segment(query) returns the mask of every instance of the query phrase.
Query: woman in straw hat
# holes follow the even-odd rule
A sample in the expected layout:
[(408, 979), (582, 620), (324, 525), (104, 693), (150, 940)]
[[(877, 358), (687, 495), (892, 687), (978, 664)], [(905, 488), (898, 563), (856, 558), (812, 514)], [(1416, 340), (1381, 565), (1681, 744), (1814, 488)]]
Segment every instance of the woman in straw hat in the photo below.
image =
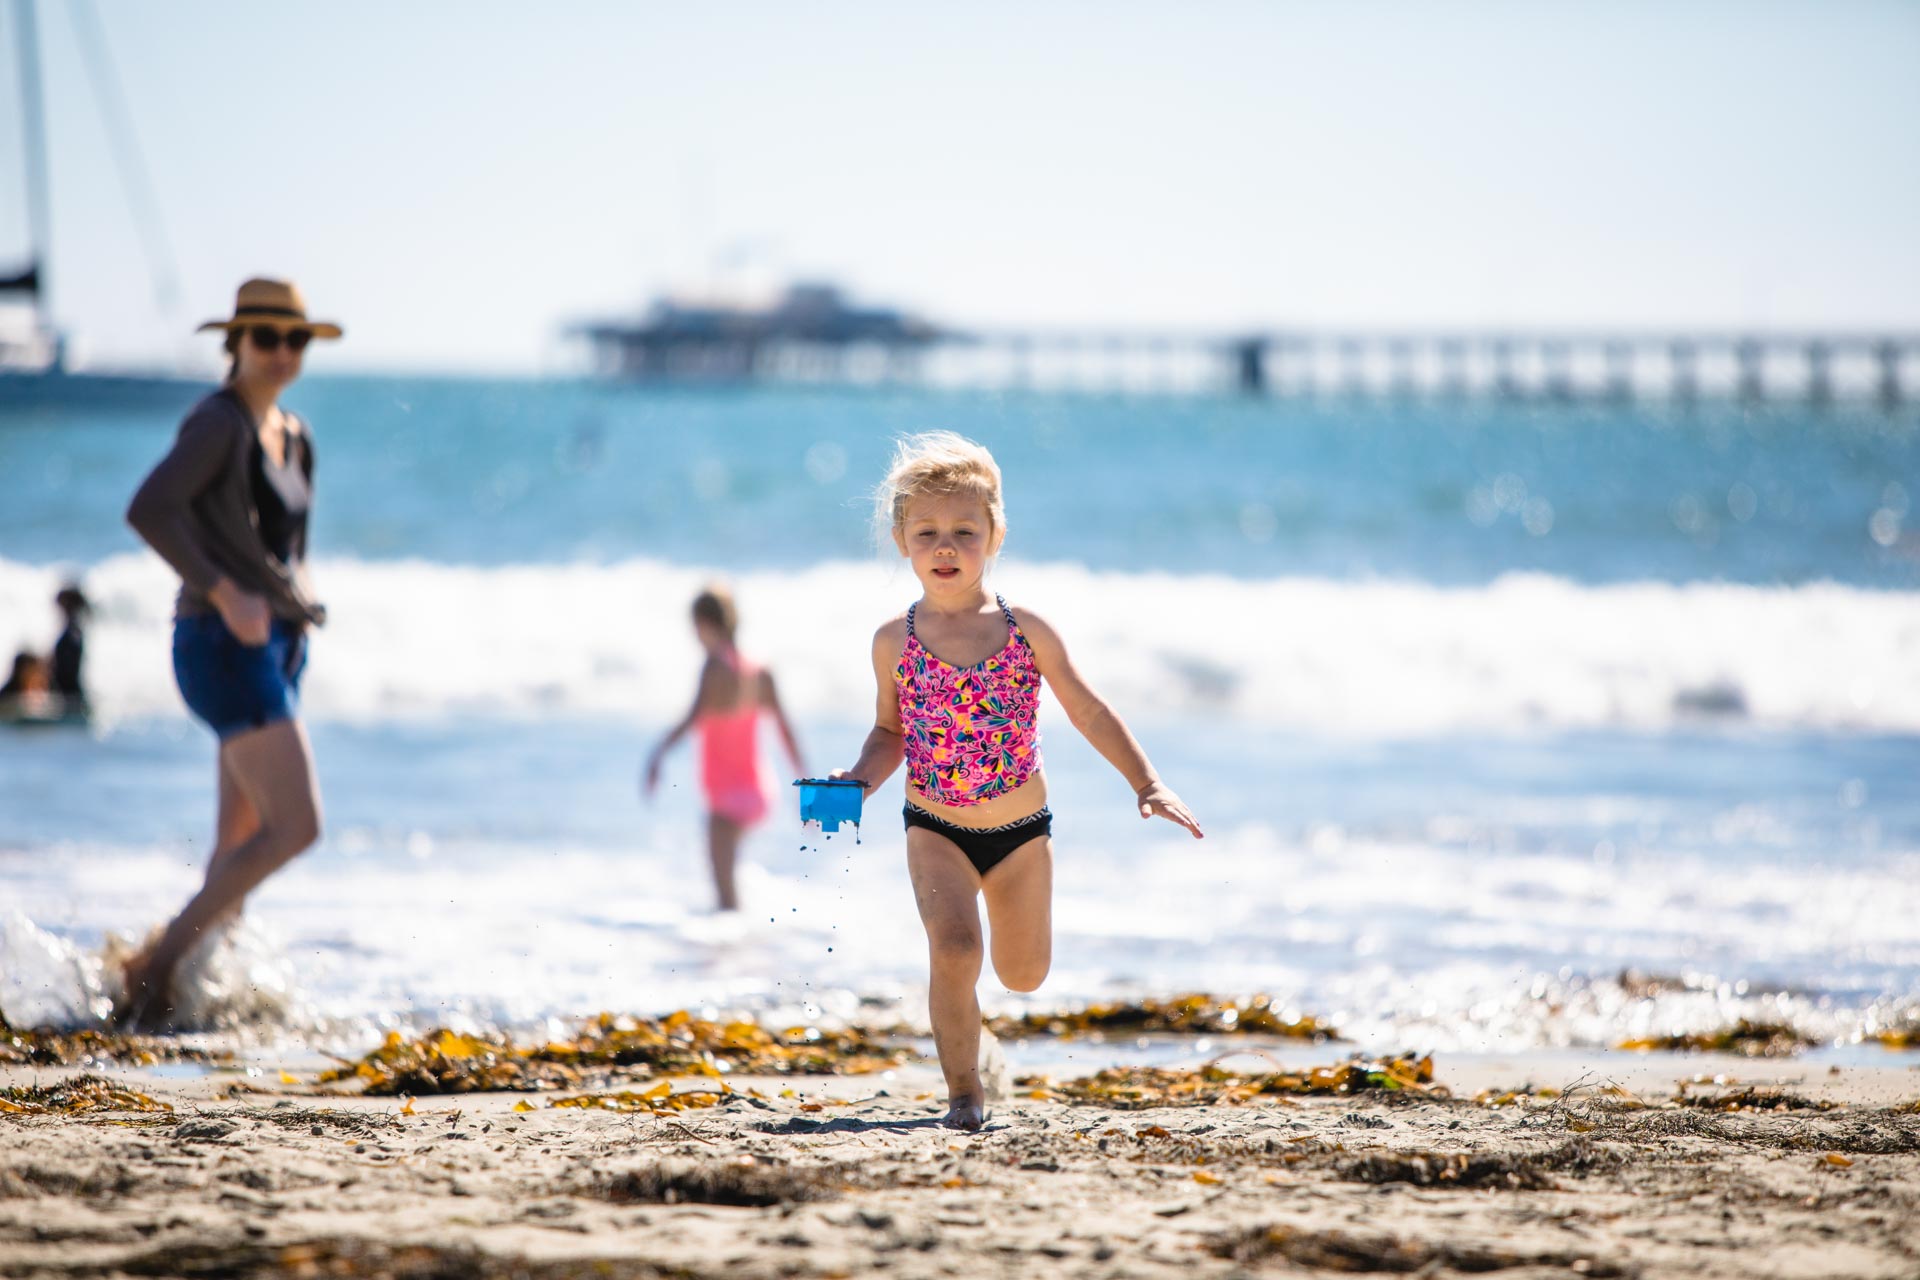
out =
[(189, 412), (171, 449), (142, 483), (127, 512), (128, 523), (180, 574), (173, 638), (173, 669), (186, 706), (219, 737), (217, 836), (202, 888), (158, 936), (128, 962), (117, 1020), (131, 1025), (164, 1026), (173, 1010), (176, 967), (210, 928), (237, 917), (247, 894), (319, 838), (321, 807), (309, 743), (297, 716), (297, 690), (305, 662), (307, 628), (324, 624), (325, 610), (312, 596), (305, 568), (307, 522), (313, 496), (313, 446), (306, 423), (278, 406), (279, 395), (300, 375), (304, 350), (311, 339), (341, 337), (339, 325), (308, 320), (299, 289), (283, 281), (253, 278), (240, 287), (232, 317), (200, 326), (223, 332), (231, 363), (226, 383)]

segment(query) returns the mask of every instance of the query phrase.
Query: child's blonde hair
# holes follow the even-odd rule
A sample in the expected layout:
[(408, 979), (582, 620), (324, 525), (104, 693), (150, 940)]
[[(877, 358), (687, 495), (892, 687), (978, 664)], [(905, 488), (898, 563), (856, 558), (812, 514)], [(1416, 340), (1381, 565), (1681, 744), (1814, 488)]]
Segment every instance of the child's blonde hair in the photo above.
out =
[(986, 447), (950, 431), (932, 431), (901, 438), (897, 441), (889, 472), (876, 494), (876, 526), (883, 544), (905, 524), (907, 504), (916, 497), (964, 494), (978, 497), (985, 506), (994, 532), (1004, 533), (1006, 526), (1001, 470)]

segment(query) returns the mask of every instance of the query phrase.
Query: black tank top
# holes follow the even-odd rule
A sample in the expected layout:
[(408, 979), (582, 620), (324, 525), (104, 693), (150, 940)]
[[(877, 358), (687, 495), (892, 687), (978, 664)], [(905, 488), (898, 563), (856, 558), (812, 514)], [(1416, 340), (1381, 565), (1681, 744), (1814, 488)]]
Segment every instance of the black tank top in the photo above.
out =
[(282, 562), (290, 562), (296, 541), (304, 546), (304, 534), (311, 502), (311, 489), (306, 467), (307, 445), (304, 431), (298, 434), (287, 433), (282, 464), (274, 464), (256, 438), (252, 454), (251, 486), (262, 538), (269, 551)]

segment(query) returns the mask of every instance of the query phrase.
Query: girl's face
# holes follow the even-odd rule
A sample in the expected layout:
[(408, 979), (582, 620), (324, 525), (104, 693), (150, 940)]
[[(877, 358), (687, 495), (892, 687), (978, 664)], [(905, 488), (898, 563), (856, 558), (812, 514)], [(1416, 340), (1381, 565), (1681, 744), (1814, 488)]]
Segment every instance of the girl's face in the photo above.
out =
[(993, 526), (985, 501), (971, 494), (917, 496), (908, 502), (903, 522), (894, 531), (896, 545), (909, 560), (928, 597), (960, 599), (981, 589), (989, 559), (998, 553), (1004, 534)]
[(708, 653), (717, 653), (728, 647), (729, 641), (724, 630), (706, 619), (695, 617), (693, 621), (693, 628), (700, 644)]

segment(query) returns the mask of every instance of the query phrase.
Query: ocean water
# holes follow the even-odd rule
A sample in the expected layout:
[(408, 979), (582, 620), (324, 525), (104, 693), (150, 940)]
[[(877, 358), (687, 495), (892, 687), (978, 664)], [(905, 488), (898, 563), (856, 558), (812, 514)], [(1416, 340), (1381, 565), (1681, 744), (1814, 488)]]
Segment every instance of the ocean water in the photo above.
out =
[[(870, 630), (915, 596), (912, 576), (873, 546), (869, 496), (898, 432), (948, 426), (991, 444), (1007, 473), (1011, 536), (994, 585), (1049, 617), (1208, 828), (1205, 843), (1136, 818), (1126, 788), (1049, 705), (1042, 722), (1057, 821), (1056, 969), (1036, 998), (981, 985), (992, 1007), (1194, 989), (1271, 993), (1370, 1044), (1465, 1049), (1577, 1045), (1766, 1017), (1843, 1046), (1909, 1014), (1920, 995), (1920, 458), (1920, 421), (1847, 411), (1415, 405), (886, 390), (659, 391), (562, 384), (310, 378), (288, 395), (319, 441), (314, 576), (333, 618), (315, 640), (305, 699), (328, 811), (325, 841), (255, 896), (246, 926), (210, 969), (221, 1015), (306, 1029), (457, 1020), (519, 1024), (594, 1010), (714, 1005), (831, 1016), (923, 1013), (924, 952), (904, 873), (896, 782), (870, 803), (867, 828), (828, 840), (776, 818), (751, 838), (739, 917), (713, 916), (690, 759), (683, 751), (651, 806), (635, 785), (644, 749), (686, 707), (698, 661), (684, 607), (702, 580), (724, 574), (741, 598), (744, 646), (776, 670), (814, 771), (850, 762), (870, 721)], [(101, 949), (163, 920), (196, 885), (212, 832), (213, 742), (181, 709), (168, 666), (169, 573), (121, 524), (126, 498), (169, 441), (183, 406), (87, 413), (0, 408), (0, 646), (47, 646), (57, 582), (81, 573), (97, 607), (88, 656), (99, 715), (89, 728), (0, 732), (0, 1011), (14, 1021), (82, 1021), (97, 1007)]]

